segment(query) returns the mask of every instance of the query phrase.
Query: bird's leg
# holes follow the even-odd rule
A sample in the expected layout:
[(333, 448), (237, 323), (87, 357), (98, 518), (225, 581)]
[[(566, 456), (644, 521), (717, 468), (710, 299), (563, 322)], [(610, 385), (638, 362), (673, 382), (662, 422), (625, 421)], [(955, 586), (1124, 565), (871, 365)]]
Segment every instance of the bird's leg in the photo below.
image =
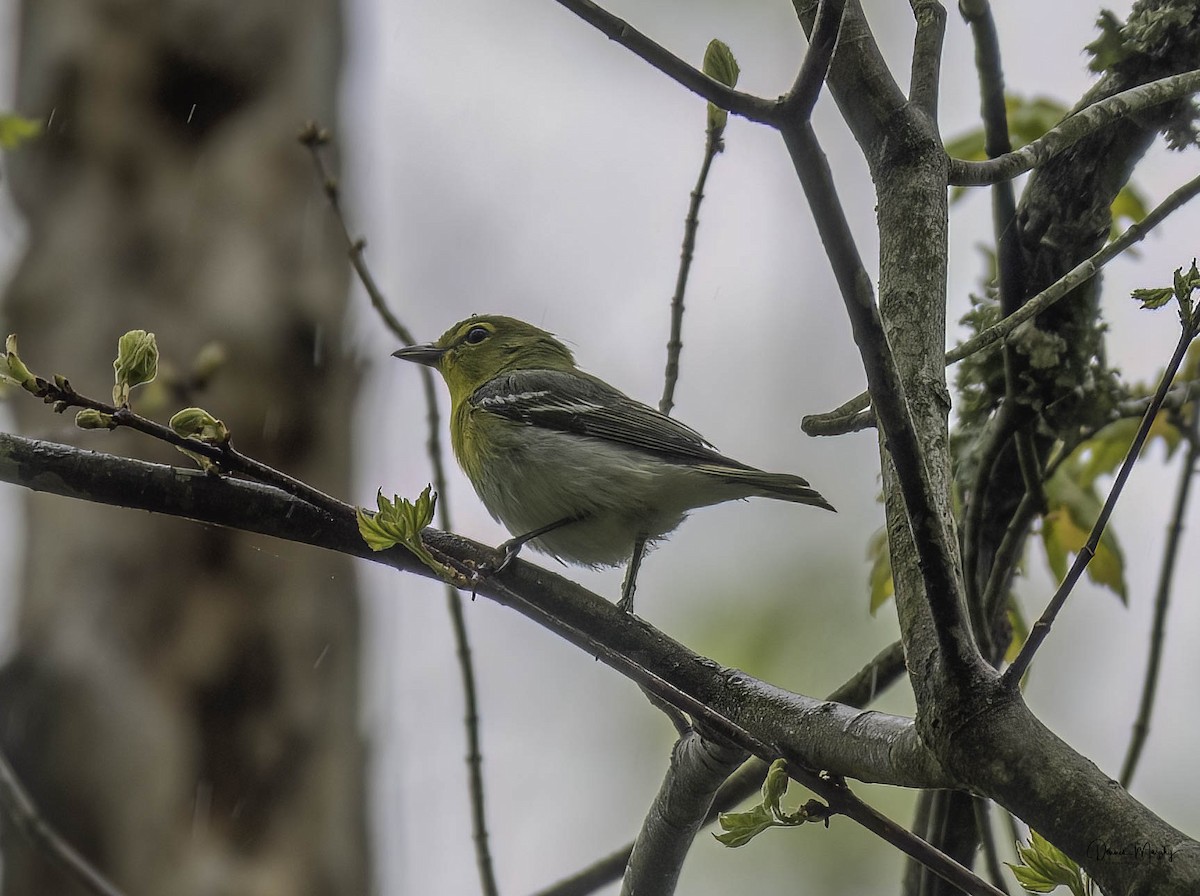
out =
[(618, 609), (633, 614), (633, 600), (636, 587), (636, 580), (645, 551), (647, 536), (639, 534), (635, 539), (632, 553), (622, 587), (622, 593), (617, 605)]
[(488, 574), (497, 574), (506, 568), (518, 555), (523, 546), (530, 541), (550, 532), (567, 525), (581, 520), (582, 516), (573, 516), (560, 519), (513, 538), (500, 545), (496, 550), (503, 555), (501, 561), (493, 568), (487, 570)]

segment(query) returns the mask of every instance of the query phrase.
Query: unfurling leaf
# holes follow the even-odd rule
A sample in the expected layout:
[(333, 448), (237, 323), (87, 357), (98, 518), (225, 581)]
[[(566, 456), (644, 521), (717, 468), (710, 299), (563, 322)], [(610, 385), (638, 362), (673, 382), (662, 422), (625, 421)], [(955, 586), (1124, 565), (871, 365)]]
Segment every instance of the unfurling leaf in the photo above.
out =
[(1076, 863), (1055, 846), (1031, 829), (1029, 845), (1022, 846), (1019, 842), (1016, 846), (1020, 864), (1007, 863), (1021, 887), (1030, 893), (1049, 893), (1061, 886), (1067, 886), (1074, 896), (1087, 896), (1090, 889), (1089, 881)]
[[(729, 47), (720, 40), (713, 39), (706, 49), (703, 62), (703, 72), (709, 77), (730, 88), (735, 87), (741, 70)], [(728, 113), (710, 102), (707, 107), (708, 129), (716, 137), (720, 138), (728, 119)]]
[(206, 443), (221, 445), (228, 443), (230, 436), (229, 429), (224, 423), (201, 408), (191, 407), (182, 410), (173, 415), (168, 424), (175, 433), (186, 438), (195, 438)]
[(7, 382), (20, 387), (34, 394), (38, 394), (41, 388), (38, 382), (38, 378), (28, 369), (18, 355), (17, 346), (17, 338), (15, 334), (10, 334), (7, 338), (5, 344), (5, 350), (0, 356), (0, 381)]
[(120, 337), (117, 357), (114, 361), (115, 383), (113, 390), (113, 400), (115, 405), (122, 406), (127, 405), (131, 389), (153, 381), (157, 375), (159, 355), (154, 334), (138, 329), (129, 331)]
[(780, 804), (789, 784), (786, 761), (778, 758), (771, 764), (761, 790), (763, 799), (761, 803), (747, 812), (718, 814), (718, 822), (725, 833), (713, 835), (720, 843), (732, 848), (743, 846), (756, 836), (769, 828), (798, 826), (810, 821), (821, 821), (828, 819), (827, 807), (813, 800), (793, 813), (784, 812)]
[(421, 539), (421, 531), (433, 522), (437, 497), (428, 484), (419, 497), (413, 502), (395, 495), (391, 501), (384, 497), (381, 491), (377, 494), (377, 510), (374, 514), (359, 507), (356, 511), (360, 535), (373, 551), (385, 550), (397, 544), (404, 546), (414, 554), (426, 565), (442, 575), (453, 575), (453, 571), (449, 570), (432, 555)]

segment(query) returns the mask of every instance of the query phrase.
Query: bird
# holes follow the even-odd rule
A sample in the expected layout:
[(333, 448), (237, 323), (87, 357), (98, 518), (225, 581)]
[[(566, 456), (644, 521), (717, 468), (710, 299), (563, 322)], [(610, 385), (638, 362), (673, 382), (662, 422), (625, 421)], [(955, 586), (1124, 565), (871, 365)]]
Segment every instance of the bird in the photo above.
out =
[(490, 570), (493, 574), (506, 567), (525, 545), (563, 561), (594, 568), (629, 564), (618, 606), (631, 613), (637, 573), (644, 550), (673, 532), (692, 509), (750, 497), (765, 497), (834, 510), (801, 476), (763, 471), (721, 454), (695, 430), (624, 393), (577, 366), (571, 350), (551, 333), (510, 316), (475, 315), (451, 326), (436, 342), (401, 347), (392, 356), (431, 367), (441, 375), (451, 395), (450, 429), (453, 454), (485, 507), (514, 537), (498, 548), (504, 558)]

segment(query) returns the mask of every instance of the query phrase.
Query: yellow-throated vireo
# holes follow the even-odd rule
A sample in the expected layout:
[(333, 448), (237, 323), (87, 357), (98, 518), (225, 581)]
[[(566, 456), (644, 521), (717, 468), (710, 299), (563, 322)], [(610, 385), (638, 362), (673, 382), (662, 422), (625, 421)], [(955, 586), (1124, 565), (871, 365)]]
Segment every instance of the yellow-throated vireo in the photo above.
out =
[(620, 605), (630, 611), (636, 567), (644, 548), (672, 532), (692, 508), (758, 496), (834, 509), (803, 477), (765, 472), (722, 455), (691, 428), (630, 397), (600, 379), (577, 368), (571, 351), (547, 331), (510, 317), (481, 314), (454, 325), (434, 343), (402, 347), (393, 356), (434, 367), (446, 381), (451, 395), (451, 438), (454, 454), (488, 511), (515, 536), (503, 546), (502, 569), (525, 544), (559, 559), (592, 567), (616, 565), (632, 558)]

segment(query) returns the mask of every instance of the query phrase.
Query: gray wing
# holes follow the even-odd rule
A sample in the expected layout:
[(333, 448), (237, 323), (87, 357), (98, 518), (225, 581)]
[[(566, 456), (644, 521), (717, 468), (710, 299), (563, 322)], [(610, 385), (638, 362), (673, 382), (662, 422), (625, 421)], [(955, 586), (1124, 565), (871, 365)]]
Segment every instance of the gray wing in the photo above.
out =
[(521, 423), (608, 440), (662, 456), (666, 460), (684, 462), (699, 461), (746, 469), (745, 465), (722, 455), (696, 431), (621, 392), (589, 374), (548, 370), (522, 370), (496, 377), (474, 392), (469, 400), (478, 409)]

